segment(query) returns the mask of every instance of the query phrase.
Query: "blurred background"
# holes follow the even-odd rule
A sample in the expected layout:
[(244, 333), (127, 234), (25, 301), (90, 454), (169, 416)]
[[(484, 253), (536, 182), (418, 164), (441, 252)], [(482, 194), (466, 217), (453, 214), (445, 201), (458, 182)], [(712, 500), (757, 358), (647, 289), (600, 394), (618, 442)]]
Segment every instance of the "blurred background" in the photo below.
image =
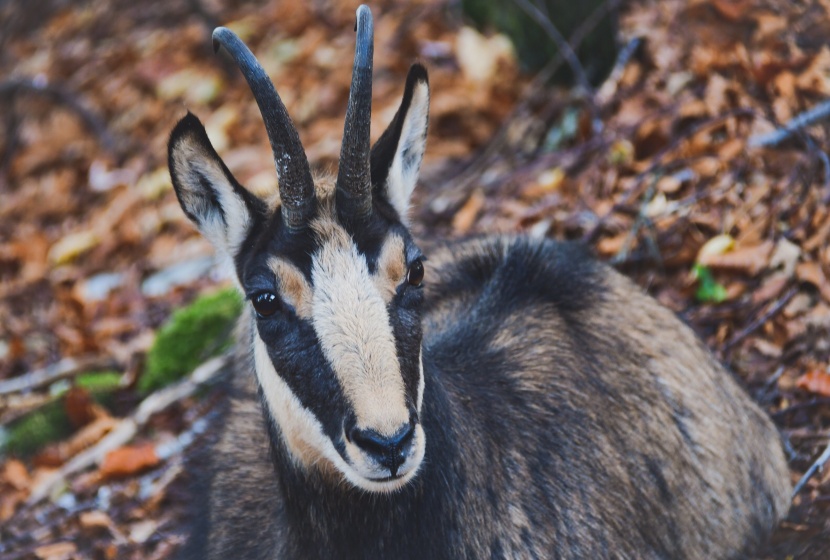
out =
[[(830, 249), (830, 159), (827, 154), (830, 111), (830, 2), (819, 0), (430, 0), (397, 2), (371, 2), (376, 25), (372, 137), (377, 138), (396, 111), (409, 65), (419, 59), (429, 69), (432, 98), (427, 154), (413, 209), (413, 230), (426, 241), (485, 232), (517, 232), (583, 241), (685, 319), (773, 417), (786, 439), (794, 483), (808, 473), (764, 558), (826, 558), (830, 551), (830, 476), (820, 460), (830, 441)], [(165, 157), (169, 131), (189, 109), (205, 123), (211, 141), (240, 182), (257, 193), (276, 189), (276, 176), (262, 121), (246, 83), (228, 57), (212, 54), (210, 35), (215, 25), (229, 26), (248, 44), (270, 74), (295, 123), (314, 168), (336, 172), (353, 56), (355, 0), (272, 1), (214, 0), (0, 0), (0, 559), (172, 558), (186, 533), (190, 452), (204, 443), (206, 426), (222, 393), (214, 385), (224, 374), (222, 356), (241, 305), (209, 247), (183, 215), (172, 190)]]

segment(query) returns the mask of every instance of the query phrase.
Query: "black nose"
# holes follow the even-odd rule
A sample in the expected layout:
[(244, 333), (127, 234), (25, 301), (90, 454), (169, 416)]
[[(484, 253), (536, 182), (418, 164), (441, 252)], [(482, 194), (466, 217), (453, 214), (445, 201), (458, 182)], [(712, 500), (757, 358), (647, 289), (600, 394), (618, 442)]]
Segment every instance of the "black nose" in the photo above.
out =
[(384, 467), (389, 469), (392, 477), (397, 476), (397, 470), (405, 460), (410, 450), (414, 433), (414, 425), (410, 424), (405, 426), (391, 437), (385, 437), (372, 430), (362, 430), (355, 427), (350, 430), (349, 435), (350, 439), (366, 453)]

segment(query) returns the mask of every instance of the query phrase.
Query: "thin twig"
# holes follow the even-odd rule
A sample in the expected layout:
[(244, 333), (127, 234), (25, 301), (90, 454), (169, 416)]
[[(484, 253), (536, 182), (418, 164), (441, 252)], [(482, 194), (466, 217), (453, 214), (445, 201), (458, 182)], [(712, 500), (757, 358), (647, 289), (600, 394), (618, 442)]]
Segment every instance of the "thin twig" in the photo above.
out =
[(620, 6), (622, 0), (607, 0), (597, 6), (591, 14), (581, 22), (571, 35), (568, 41), (574, 51), (578, 49), (584, 39), (598, 26), (602, 19), (610, 14)]
[(0, 100), (4, 99), (13, 100), (20, 94), (34, 94), (42, 96), (56, 103), (63, 105), (77, 114), (89, 131), (95, 135), (104, 149), (112, 155), (118, 155), (118, 148), (119, 144), (108, 129), (104, 120), (94, 112), (86, 107), (75, 94), (59, 84), (48, 83), (43, 77), (39, 76), (35, 78), (25, 78), (13, 79), (0, 83)]
[(819, 471), (830, 458), (830, 444), (828, 444), (821, 455), (816, 460), (805, 473), (794, 487), (792, 495), (793, 499), (799, 493), (804, 486), (815, 473)]
[(627, 259), (628, 255), (640, 229), (650, 221), (647, 215), (648, 206), (654, 197), (656, 192), (656, 185), (661, 175), (655, 174), (643, 198), (636, 218), (631, 228), (627, 234), (622, 246), (615, 256), (611, 259), (611, 263), (615, 265), (619, 265)]
[(781, 128), (769, 133), (757, 135), (750, 137), (748, 143), (748, 147), (774, 147), (807, 127), (817, 123), (822, 120), (830, 118), (830, 100), (827, 100), (793, 118)]
[(212, 359), (197, 367), (191, 375), (175, 384), (154, 393), (144, 399), (132, 415), (122, 420), (103, 438), (96, 444), (77, 455), (58, 470), (45, 477), (32, 491), (27, 501), (29, 505), (35, 504), (47, 496), (69, 476), (93, 465), (100, 464), (109, 452), (129, 442), (149, 420), (151, 416), (165, 409), (172, 404), (192, 395), (201, 386), (216, 378), (228, 363), (228, 357), (224, 355)]
[(618, 89), (626, 68), (631, 59), (639, 48), (643, 41), (642, 37), (633, 37), (619, 52), (613, 68), (605, 82), (598, 88), (596, 100), (599, 105), (603, 105), (611, 100)]
[(745, 328), (739, 332), (726, 343), (723, 348), (723, 352), (725, 353), (742, 341), (751, 334), (780, 312), (798, 292), (798, 286), (793, 286), (773, 305), (762, 315)]
[(67, 358), (63, 359), (56, 363), (41, 369), (37, 370), (0, 382), (0, 395), (4, 395), (14, 393), (33, 390), (43, 386), (74, 375), (83, 371), (111, 369), (118, 367), (116, 363), (112, 358), (92, 356), (93, 357)]
[(594, 100), (594, 92), (586, 73), (573, 48), (550, 19), (541, 12), (538, 7), (528, 0), (514, 0), (517, 6), (536, 22), (554, 43), (570, 67), (579, 86), (584, 92), (591, 110), (592, 126), (595, 132), (600, 132), (602, 124), (599, 115), (599, 111)]
[[(451, 189), (443, 189), (440, 195), (434, 199), (428, 209), (434, 214), (443, 214), (459, 206), (465, 199), (470, 185), (481, 176), (491, 163), (493, 158), (507, 143), (508, 133), (515, 122), (547, 87), (549, 82), (566, 60), (561, 48), (552, 59), (539, 71), (525, 88), (520, 98), (493, 138), (479, 154), (463, 169), (453, 177)], [(596, 27), (604, 16), (620, 4), (620, 0), (610, 0), (600, 6), (574, 31), (568, 42), (572, 52), (579, 48), (585, 39)]]

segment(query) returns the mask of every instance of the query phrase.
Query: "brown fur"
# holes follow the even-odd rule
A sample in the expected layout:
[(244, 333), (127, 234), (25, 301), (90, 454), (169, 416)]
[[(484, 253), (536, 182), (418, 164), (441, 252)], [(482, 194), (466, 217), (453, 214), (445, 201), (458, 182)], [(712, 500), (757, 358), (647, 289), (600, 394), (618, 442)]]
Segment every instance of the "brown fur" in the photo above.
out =
[[(496, 414), (496, 410), (479, 411), (467, 385), (446, 384), (446, 401), (455, 404), (442, 418), (455, 432), (456, 455), (463, 457), (463, 487), (422, 486), (418, 477), (411, 484), (420, 492), (441, 493), (433, 515), (459, 527), (465, 546), (445, 552), (449, 557), (584, 558), (664, 558), (708, 558), (739, 557), (749, 552), (787, 511), (790, 491), (787, 467), (775, 427), (715, 360), (687, 326), (613, 269), (601, 266), (601, 298), (589, 311), (568, 317), (553, 307), (537, 306), (518, 309), (501, 322), (493, 346), (505, 351), (518, 392), (532, 396), (529, 418), (492, 417), (496, 432), (474, 431), (472, 418)], [(228, 558), (239, 552), (239, 535), (266, 540), (275, 552), (261, 558), (297, 557), (292, 531), (279, 465), (268, 459), (270, 445), (247, 358), (243, 357), (234, 383), (237, 388), (224, 434), (217, 448), (210, 512), (212, 528), (208, 558)], [(569, 469), (543, 473), (544, 487), (536, 486), (539, 474), (533, 431), (556, 426), (556, 413), (567, 421), (563, 403), (581, 414), (582, 425), (562, 426), (570, 435), (561, 460)], [(434, 254), (428, 271), (436, 289), (426, 297), (440, 297), (439, 289), (457, 262), (483, 253), (510, 254), (517, 239), (492, 238), (474, 241)], [(425, 316), (425, 347), (458, 319), (457, 313), (482, 294), (475, 288), (435, 301)], [(359, 499), (334, 470), (323, 464), (307, 480), (314, 488)], [(309, 530), (332, 534), (331, 524), (360, 527), (360, 520), (345, 515), (342, 519), (308, 518)], [(607, 393), (603, 398), (584, 384), (586, 366)], [(407, 557), (426, 558), (426, 550), (413, 549)], [(428, 447), (426, 461), (443, 450)], [(491, 439), (502, 433), (508, 436), (499, 443)], [(327, 542), (317, 543), (324, 552)]]

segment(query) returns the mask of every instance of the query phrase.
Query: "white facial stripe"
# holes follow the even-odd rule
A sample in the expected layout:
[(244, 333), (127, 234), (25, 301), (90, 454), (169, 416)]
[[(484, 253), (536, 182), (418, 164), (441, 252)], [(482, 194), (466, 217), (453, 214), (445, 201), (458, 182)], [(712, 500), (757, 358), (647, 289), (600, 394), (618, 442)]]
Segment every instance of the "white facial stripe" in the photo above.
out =
[(402, 486), (414, 477), (421, 465), (425, 452), (425, 435), (421, 426), (416, 426), (411, 453), (399, 470), (400, 478), (388, 481), (374, 481), (369, 479), (388, 477), (388, 471), (384, 471), (371, 464), (355, 446), (348, 444), (347, 453), (354, 466), (346, 462), (336, 450), (332, 442), (324, 433), (322, 426), (310, 410), (305, 408), (283, 379), (278, 375), (271, 361), (265, 344), (257, 333), (254, 337), (254, 348), (255, 370), (271, 416), (275, 421), (285, 444), (295, 461), (306, 468), (312, 467), (324, 469), (331, 464), (353, 485), (368, 491), (381, 492), (391, 492)]
[(272, 257), (267, 263), (276, 276), (281, 296), (293, 307), (300, 318), (307, 319), (311, 317), (312, 309), (311, 305), (312, 301), (312, 289), (302, 272), (295, 266), (283, 259)]
[(324, 352), (354, 410), (359, 429), (372, 429), (383, 436), (392, 436), (410, 421), (405, 401), (405, 390), (396, 351), (395, 342), (385, 303), (370, 275), (365, 261), (346, 232), (341, 229), (328, 240), (314, 257), (312, 268), (312, 283), (314, 287), (312, 321)]

